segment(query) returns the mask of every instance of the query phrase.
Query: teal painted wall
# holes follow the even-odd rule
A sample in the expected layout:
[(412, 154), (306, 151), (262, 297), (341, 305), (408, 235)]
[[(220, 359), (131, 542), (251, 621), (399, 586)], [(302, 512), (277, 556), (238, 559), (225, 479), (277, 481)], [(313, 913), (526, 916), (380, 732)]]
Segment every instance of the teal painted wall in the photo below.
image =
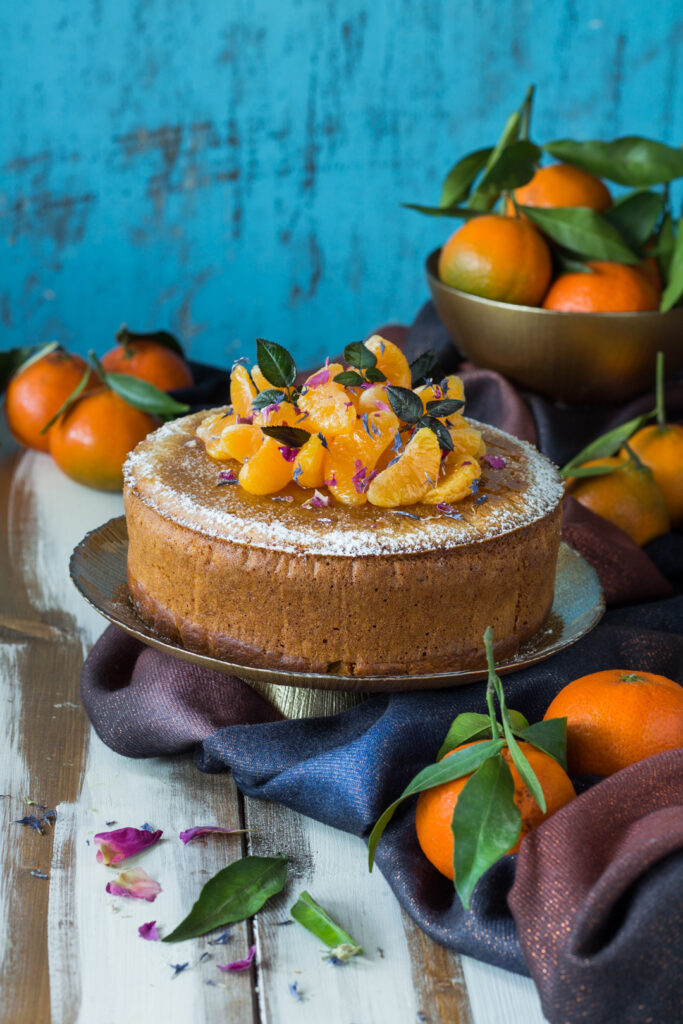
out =
[(163, 326), (178, 332), (195, 358), (225, 362), (250, 349), (256, 334), (279, 340), (308, 360), (334, 350), (387, 319), (409, 320), (425, 296), (423, 257), (444, 238), (450, 222), (429, 220), (399, 208), (399, 201), (436, 202), (442, 175), (459, 154), (490, 141), (531, 80), (538, 85), (532, 135), (537, 139), (644, 133), (678, 144), (683, 136), (681, 69), (683, 9), (676, 0), (592, 0), (466, 0), (338, 0), (36, 0), (4, 5), (0, 17), (2, 128), (0, 135), (0, 321), (3, 347), (55, 338), (78, 351), (105, 350), (121, 320), (138, 330)]

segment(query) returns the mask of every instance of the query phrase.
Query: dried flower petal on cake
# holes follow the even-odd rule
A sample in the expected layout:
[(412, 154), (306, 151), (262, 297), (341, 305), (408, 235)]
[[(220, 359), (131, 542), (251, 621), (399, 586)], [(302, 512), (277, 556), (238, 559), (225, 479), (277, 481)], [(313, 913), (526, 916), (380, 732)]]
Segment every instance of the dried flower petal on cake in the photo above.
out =
[(326, 496), (316, 489), (313, 496), (302, 503), (302, 508), (311, 509), (316, 509), (330, 507), (333, 505), (333, 499), (328, 495)]
[(153, 902), (162, 890), (161, 885), (147, 874), (142, 868), (136, 867), (123, 871), (112, 881), (106, 884), (106, 892), (112, 895), (146, 900), (148, 902)]
[(108, 866), (118, 863), (141, 852), (156, 843), (163, 834), (162, 830), (150, 832), (146, 829), (139, 829), (129, 827), (107, 832), (99, 833), (94, 836), (94, 842), (99, 848), (97, 852), (97, 861)]
[(211, 834), (243, 834), (249, 831), (248, 829), (239, 829), (208, 825), (202, 826), (195, 826), (180, 832), (179, 837), (185, 846), (194, 839)]
[(505, 457), (492, 455), (494, 456), (485, 455), (483, 459), (487, 462), (491, 469), (498, 470), (505, 468), (506, 464)]
[(251, 967), (255, 957), (256, 951), (256, 946), (252, 944), (245, 959), (238, 960), (222, 965), (218, 964), (217, 966), (219, 970), (226, 972), (237, 972), (247, 970)]

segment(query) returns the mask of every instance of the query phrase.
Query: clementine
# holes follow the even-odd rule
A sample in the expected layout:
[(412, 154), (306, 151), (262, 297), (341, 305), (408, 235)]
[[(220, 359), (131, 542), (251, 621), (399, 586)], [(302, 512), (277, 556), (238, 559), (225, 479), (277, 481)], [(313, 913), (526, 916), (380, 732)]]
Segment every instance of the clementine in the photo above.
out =
[(565, 312), (591, 313), (600, 312), (631, 312), (657, 310), (659, 305), (659, 295), (655, 286), (641, 270), (625, 264), (606, 261), (589, 261), (586, 265), (592, 272), (561, 274), (550, 287), (543, 302), (543, 308)]
[[(423, 791), (418, 797), (415, 820), (418, 842), (427, 859), (446, 877), (454, 879), (453, 854), (454, 841), (451, 824), (454, 809), (460, 794), (471, 775), (463, 777)], [(567, 773), (552, 757), (522, 740), (519, 745), (529, 762), (541, 785), (546, 800), (547, 810), (543, 813), (524, 784), (512, 761), (508, 748), (503, 748), (502, 755), (511, 770), (514, 786), (514, 801), (520, 812), (522, 820), (520, 838), (508, 852), (513, 853), (517, 851), (524, 836), (553, 813), (574, 798), (575, 792)], [(467, 743), (455, 749), (463, 749), (471, 744)], [(455, 752), (450, 750), (446, 757)]]
[(156, 341), (141, 339), (131, 340), (124, 328), (117, 336), (123, 339), (121, 343), (104, 355), (101, 361), (106, 372), (126, 374), (147, 381), (161, 390), (166, 391), (191, 386), (193, 382), (192, 372), (184, 359), (175, 351)]
[(683, 443), (683, 426), (676, 424), (650, 424), (640, 429), (629, 441), (629, 445), (641, 460), (651, 471), (655, 481), (662, 494), (670, 516), (672, 525), (677, 526), (683, 522)]
[(670, 518), (664, 498), (649, 468), (621, 456), (612, 457), (587, 461), (582, 468), (603, 466), (607, 469), (619, 467), (614, 471), (600, 475), (569, 479), (568, 492), (583, 505), (614, 524), (630, 536), (635, 543), (641, 546), (670, 530)]
[(567, 717), (568, 768), (573, 772), (606, 776), (642, 759), (683, 745), (683, 687), (671, 679), (651, 673), (615, 669), (598, 672), (578, 678), (563, 688), (550, 704), (543, 718)]
[(156, 418), (130, 405), (108, 388), (99, 387), (80, 398), (63, 414), (50, 430), (50, 452), (62, 471), (77, 482), (96, 489), (107, 490), (120, 490), (123, 484), (122, 467), (127, 455), (159, 423)]
[(570, 165), (558, 163), (538, 169), (531, 180), (525, 185), (514, 190), (514, 196), (518, 205), (545, 208), (572, 207), (587, 207), (598, 212), (606, 210), (612, 204), (611, 196), (607, 188), (599, 178), (585, 171)]
[(473, 218), (460, 227), (446, 242), (440, 253), (438, 267), (439, 277), (446, 284), (462, 291), (490, 299), (522, 305), (534, 306), (540, 303), (549, 285), (552, 273), (551, 255), (546, 243), (534, 226), (525, 219), (491, 214)]
[[(82, 358), (59, 349), (44, 356), (18, 372), (11, 380), (6, 390), (5, 407), (8, 425), (14, 437), (25, 446), (45, 452), (49, 451), (49, 431), (41, 435), (42, 428), (51, 420), (78, 385), (89, 368)], [(97, 379), (92, 373), (86, 386), (91, 389), (95, 384)]]

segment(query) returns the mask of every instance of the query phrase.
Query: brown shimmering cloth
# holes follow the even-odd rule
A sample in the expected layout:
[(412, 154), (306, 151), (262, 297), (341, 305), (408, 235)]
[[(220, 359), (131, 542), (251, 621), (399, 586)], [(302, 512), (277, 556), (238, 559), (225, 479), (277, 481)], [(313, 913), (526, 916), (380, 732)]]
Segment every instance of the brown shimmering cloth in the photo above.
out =
[(583, 1021), (598, 1024), (645, 1022), (668, 1024), (683, 1020), (683, 967), (681, 943), (683, 935), (683, 749), (677, 749), (626, 768), (578, 797), (525, 839), (518, 855), (514, 882), (508, 897), (526, 960), (540, 993), (544, 1012), (550, 1021)]

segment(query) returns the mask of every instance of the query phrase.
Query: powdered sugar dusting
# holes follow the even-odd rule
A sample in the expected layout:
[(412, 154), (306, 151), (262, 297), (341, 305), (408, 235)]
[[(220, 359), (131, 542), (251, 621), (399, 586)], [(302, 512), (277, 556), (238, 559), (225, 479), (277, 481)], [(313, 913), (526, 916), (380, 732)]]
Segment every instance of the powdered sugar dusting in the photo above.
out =
[(166, 423), (137, 446), (124, 465), (125, 484), (150, 508), (182, 526), (227, 541), (291, 553), (355, 557), (386, 554), (409, 554), (485, 541), (527, 525), (548, 514), (562, 499), (563, 487), (555, 466), (530, 445), (498, 429), (469, 421), (477, 429), (482, 430), (489, 451), (505, 457), (506, 469), (491, 471), (484, 461), (480, 489), (488, 494), (487, 502), (477, 505), (471, 497), (457, 504), (463, 519), (448, 518), (435, 506), (420, 504), (408, 507), (412, 516), (387, 516), (387, 510), (368, 505), (352, 508), (336, 503), (326, 511), (325, 523), (301, 507), (311, 493), (292, 485), (292, 501), (272, 502), (272, 496), (258, 497), (247, 494), (240, 486), (215, 488), (220, 469), (240, 468), (231, 462), (220, 463), (208, 457), (202, 445), (188, 446), (206, 411)]

